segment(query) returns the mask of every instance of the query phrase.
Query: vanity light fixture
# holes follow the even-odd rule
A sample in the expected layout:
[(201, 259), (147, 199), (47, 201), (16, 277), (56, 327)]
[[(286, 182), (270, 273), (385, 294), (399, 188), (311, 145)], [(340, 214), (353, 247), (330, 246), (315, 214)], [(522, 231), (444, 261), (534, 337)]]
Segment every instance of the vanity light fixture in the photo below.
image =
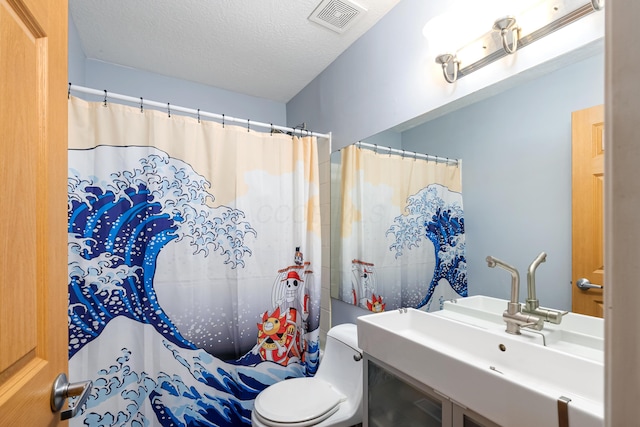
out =
[(478, 38), (456, 50), (452, 49), (447, 53), (438, 55), (434, 61), (442, 67), (444, 79), (449, 83), (453, 83), (462, 77), (508, 55), (512, 54), (535, 41), (588, 15), (604, 8), (604, 0), (544, 0), (524, 11), (495, 20), (492, 30), (486, 32)]
[[(443, 54), (436, 57), (436, 63), (441, 64), (445, 80), (450, 83), (454, 83), (457, 79), (460, 62), (454, 54)], [(451, 72), (448, 70), (451, 69)]]
[[(493, 27), (494, 31), (499, 31), (502, 42), (503, 49), (507, 54), (511, 54), (515, 53), (518, 47), (518, 41), (520, 30), (516, 23), (516, 18), (513, 16), (506, 16), (495, 21)], [(510, 48), (508, 38), (509, 33), (511, 33), (512, 42)]]

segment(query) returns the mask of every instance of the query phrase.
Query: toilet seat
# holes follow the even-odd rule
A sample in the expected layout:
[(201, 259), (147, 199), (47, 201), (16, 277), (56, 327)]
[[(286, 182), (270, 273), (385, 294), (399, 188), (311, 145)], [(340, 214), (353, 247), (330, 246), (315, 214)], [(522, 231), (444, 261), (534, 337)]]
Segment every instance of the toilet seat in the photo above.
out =
[(254, 415), (263, 424), (275, 427), (302, 427), (317, 424), (328, 418), (338, 410), (340, 403), (346, 400), (345, 396), (335, 390), (329, 383), (317, 378), (296, 378), (279, 382), (269, 387), (259, 394), (254, 403)]

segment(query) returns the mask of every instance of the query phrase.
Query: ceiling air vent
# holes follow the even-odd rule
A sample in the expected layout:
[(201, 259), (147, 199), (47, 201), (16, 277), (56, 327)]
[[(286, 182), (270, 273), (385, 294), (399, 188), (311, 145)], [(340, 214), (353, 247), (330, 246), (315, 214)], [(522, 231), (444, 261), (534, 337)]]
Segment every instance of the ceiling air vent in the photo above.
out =
[(348, 0), (323, 0), (316, 8), (308, 18), (311, 21), (317, 23), (338, 33), (342, 33), (348, 29), (367, 10), (359, 5)]

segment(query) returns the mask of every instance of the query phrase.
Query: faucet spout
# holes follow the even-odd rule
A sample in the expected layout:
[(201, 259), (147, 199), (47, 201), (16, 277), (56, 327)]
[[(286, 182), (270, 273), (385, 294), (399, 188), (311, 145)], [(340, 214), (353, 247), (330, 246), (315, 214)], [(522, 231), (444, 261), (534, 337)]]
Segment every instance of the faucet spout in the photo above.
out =
[(535, 277), (535, 272), (537, 268), (541, 263), (546, 261), (547, 254), (545, 252), (541, 252), (535, 259), (531, 264), (528, 269), (527, 278), (527, 296), (528, 294), (526, 305), (528, 309), (534, 310), (539, 307), (539, 302), (536, 296)]
[(489, 268), (499, 267), (511, 273), (511, 295), (510, 304), (519, 304), (518, 297), (519, 299), (519, 273), (516, 268), (498, 259), (491, 256), (487, 256), (486, 259)]
[(506, 324), (506, 332), (512, 334), (520, 334), (521, 327), (528, 327), (537, 330), (541, 330), (543, 326), (544, 321), (540, 318), (534, 315), (525, 314), (521, 312), (521, 307), (519, 301), (519, 273), (516, 268), (492, 256), (486, 256), (487, 263), (490, 268), (499, 267), (507, 271), (511, 274), (511, 297), (507, 307), (503, 314), (503, 318)]
[(522, 311), (524, 313), (533, 315), (539, 317), (544, 320), (556, 324), (560, 324), (564, 313), (556, 310), (541, 308), (539, 305), (539, 300), (537, 299), (536, 292), (535, 271), (540, 264), (546, 260), (546, 253), (542, 251), (529, 267), (527, 277), (527, 291), (528, 297)]

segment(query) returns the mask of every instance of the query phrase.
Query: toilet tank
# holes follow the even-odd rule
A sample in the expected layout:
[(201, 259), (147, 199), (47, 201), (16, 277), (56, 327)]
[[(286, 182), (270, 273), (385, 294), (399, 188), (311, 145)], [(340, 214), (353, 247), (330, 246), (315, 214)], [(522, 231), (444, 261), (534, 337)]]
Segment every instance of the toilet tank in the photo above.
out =
[(333, 385), (350, 400), (356, 399), (358, 402), (351, 402), (358, 405), (362, 395), (362, 377), (363, 371), (362, 352), (357, 346), (357, 329), (355, 324), (343, 324), (332, 327), (328, 332), (325, 350), (315, 377), (323, 380)]

